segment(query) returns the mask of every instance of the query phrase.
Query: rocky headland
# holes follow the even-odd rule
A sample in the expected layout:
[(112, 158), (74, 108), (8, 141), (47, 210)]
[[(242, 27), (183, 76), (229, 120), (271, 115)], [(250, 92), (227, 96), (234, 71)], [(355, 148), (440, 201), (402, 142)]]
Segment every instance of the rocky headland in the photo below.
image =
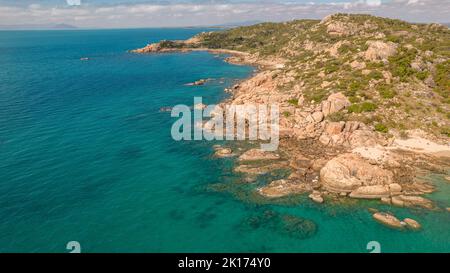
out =
[[(255, 182), (257, 177), (282, 169), (289, 171), (285, 177), (271, 181), (255, 189), (255, 193), (269, 199), (275, 199), (291, 195), (304, 194), (317, 204), (344, 198), (379, 200), (380, 204), (403, 207), (448, 211), (447, 207), (440, 207), (424, 195), (437, 190), (435, 186), (418, 177), (430, 172), (448, 176), (450, 162), (450, 32), (447, 27), (436, 24), (412, 24), (402, 21), (364, 15), (334, 14), (320, 20), (300, 20), (283, 23), (268, 23), (216, 32), (202, 33), (186, 41), (163, 41), (132, 51), (136, 53), (156, 53), (202, 51), (231, 54), (227, 61), (237, 64), (250, 64), (260, 68), (255, 75), (231, 88), (231, 97), (222, 104), (278, 104), (280, 108), (280, 146), (278, 152), (265, 152), (255, 149), (243, 150), (230, 147), (215, 147), (216, 157), (237, 157), (234, 172), (241, 175), (245, 183)], [(420, 230), (420, 224), (411, 219), (400, 220), (388, 213), (377, 212), (373, 214), (375, 220), (398, 229)]]

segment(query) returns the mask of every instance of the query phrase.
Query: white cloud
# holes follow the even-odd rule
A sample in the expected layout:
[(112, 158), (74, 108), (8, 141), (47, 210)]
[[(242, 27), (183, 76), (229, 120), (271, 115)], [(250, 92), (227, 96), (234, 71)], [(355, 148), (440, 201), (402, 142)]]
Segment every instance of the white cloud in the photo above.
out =
[(67, 4), (71, 6), (80, 6), (81, 4), (81, 0), (66, 0)]
[[(374, 7), (380, 6), (381, 4), (381, 0), (366, 0), (366, 4), (369, 6)], [(415, 1), (417, 0), (412, 0)]]
[(129, 4), (122, 4), (103, 6), (84, 4), (76, 7), (70, 6), (62, 6), (52, 7), (36, 4), (25, 6), (0, 6), (0, 25), (58, 23), (70, 23), (83, 27), (148, 27), (171, 26), (204, 25), (253, 20), (268, 21), (281, 21), (296, 18), (321, 18), (329, 14), (337, 12), (370, 13), (375, 15), (402, 19), (410, 21), (436, 22), (447, 21), (450, 13), (450, 6), (447, 0), (392, 0), (386, 3), (379, 0), (362, 0), (350, 1), (345, 2), (315, 3), (298, 3), (294, 2), (284, 3), (266, 2), (262, 3), (248, 2), (244, 3), (218, 2), (204, 2), (196, 3), (182, 2), (175, 4), (153, 4), (149, 3)]

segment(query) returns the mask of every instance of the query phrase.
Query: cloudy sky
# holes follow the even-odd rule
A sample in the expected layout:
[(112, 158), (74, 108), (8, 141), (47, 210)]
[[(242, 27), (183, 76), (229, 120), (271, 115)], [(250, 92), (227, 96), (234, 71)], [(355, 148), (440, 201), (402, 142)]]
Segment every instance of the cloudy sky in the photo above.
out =
[(281, 21), (304, 18), (321, 18), (329, 14), (337, 12), (356, 13), (368, 13), (380, 16), (403, 19), (414, 22), (450, 22), (450, 0), (264, 0), (260, 1), (250, 0), (117, 0), (0, 0), (0, 25), (47, 24), (55, 24), (64, 23), (86, 28), (107, 28), (183, 26), (215, 25), (248, 21)]

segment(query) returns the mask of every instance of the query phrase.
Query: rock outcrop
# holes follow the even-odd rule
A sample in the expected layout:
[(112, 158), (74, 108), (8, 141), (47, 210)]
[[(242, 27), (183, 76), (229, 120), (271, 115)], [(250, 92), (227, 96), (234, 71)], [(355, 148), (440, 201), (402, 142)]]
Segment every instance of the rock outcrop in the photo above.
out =
[(324, 200), (321, 193), (318, 191), (313, 191), (308, 197), (312, 200), (317, 203), (323, 203), (324, 201)]
[[(324, 166), (320, 172), (320, 177), (321, 185), (327, 190), (331, 192), (342, 193), (340, 192), (351, 193), (353, 192), (354, 196), (370, 195), (372, 193), (376, 196), (387, 194), (389, 192), (389, 188), (382, 187), (393, 184), (393, 174), (391, 171), (382, 169), (378, 166), (370, 164), (367, 160), (355, 154), (347, 153), (348, 154), (343, 154), (331, 160)], [(377, 187), (366, 187), (368, 186), (379, 186)]]
[(406, 227), (412, 230), (420, 230), (421, 228), (420, 222), (419, 224), (416, 220), (410, 218), (406, 218), (402, 221), (406, 224)]
[(137, 53), (152, 53), (159, 52), (161, 50), (161, 46), (160, 43), (151, 43), (153, 44), (148, 44), (148, 45), (142, 48), (133, 50), (130, 52)]
[(318, 140), (323, 144), (329, 146), (343, 146), (352, 148), (373, 146), (383, 142), (376, 133), (371, 130), (361, 123), (356, 121), (348, 121), (346, 122), (342, 121), (340, 122), (325, 122), (324, 127), (325, 128)]
[(397, 46), (396, 44), (392, 42), (374, 41), (367, 41), (368, 48), (364, 54), (364, 58), (367, 60), (372, 61), (379, 61), (377, 60), (386, 61), (391, 56), (395, 55), (397, 51)]
[(288, 195), (305, 193), (306, 192), (312, 191), (311, 185), (304, 183), (283, 179), (281, 180), (277, 180), (272, 182), (268, 185), (264, 187), (258, 189), (258, 192), (262, 195), (269, 198), (276, 198), (283, 197)]
[(264, 151), (259, 149), (251, 149), (242, 154), (239, 158), (239, 161), (251, 161), (270, 160), (275, 160), (280, 159), (280, 155), (276, 153)]
[(210, 80), (208, 79), (201, 79), (199, 80), (198, 80), (194, 82), (186, 84), (186, 86), (201, 86), (205, 84)]
[(393, 215), (389, 213), (381, 212), (376, 212), (373, 214), (373, 218), (378, 222), (388, 227), (399, 230), (403, 230), (406, 228), (415, 231), (417, 231), (421, 229), (421, 227), (420, 223), (415, 220), (410, 218), (406, 218), (402, 221), (401, 221), (396, 217)]
[(349, 197), (355, 198), (366, 199), (378, 199), (390, 197), (390, 196), (400, 194), (401, 192), (401, 187), (399, 184), (393, 183), (394, 184), (385, 185), (363, 186), (360, 187), (350, 193)]
[(230, 157), (234, 156), (232, 149), (228, 148), (224, 148), (220, 147), (221, 148), (217, 148), (215, 152), (215, 156), (218, 157), (222, 158), (226, 157)]
[(381, 212), (377, 212), (373, 214), (373, 218), (378, 222), (382, 224), (391, 228), (398, 229), (400, 230), (404, 228), (404, 226), (400, 220), (393, 215), (388, 213)]
[(401, 207), (419, 207), (427, 209), (433, 209), (434, 205), (432, 201), (423, 197), (419, 196), (418, 196), (396, 195), (398, 196), (393, 196), (390, 200), (390, 204)]
[(239, 173), (250, 175), (260, 175), (265, 174), (278, 170), (286, 168), (287, 166), (286, 162), (280, 161), (282, 162), (279, 162), (268, 164), (263, 165), (247, 164), (240, 165), (234, 168), (234, 172)]
[(321, 106), (321, 110), (323, 114), (325, 117), (329, 115), (337, 112), (351, 105), (350, 101), (348, 99), (345, 95), (340, 92), (330, 95), (327, 99), (327, 100), (322, 102)]

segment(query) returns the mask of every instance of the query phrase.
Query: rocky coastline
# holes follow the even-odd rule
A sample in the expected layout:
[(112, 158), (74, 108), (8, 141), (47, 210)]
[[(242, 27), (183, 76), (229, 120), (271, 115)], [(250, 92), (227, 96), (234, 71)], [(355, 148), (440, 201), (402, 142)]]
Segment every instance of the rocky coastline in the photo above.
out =
[[(425, 196), (437, 190), (435, 186), (418, 178), (425, 173), (436, 173), (446, 176), (450, 167), (450, 142), (448, 137), (438, 137), (418, 128), (401, 132), (394, 130), (388, 134), (359, 120), (340, 120), (336, 118), (342, 113), (348, 113), (355, 104), (344, 92), (334, 92), (318, 103), (304, 96), (304, 83), (290, 84), (296, 76), (284, 68), (289, 64), (288, 58), (269, 56), (235, 50), (206, 48), (201, 45), (199, 38), (194, 38), (184, 41), (176, 41), (168, 48), (164, 46), (165, 41), (131, 51), (138, 54), (201, 51), (231, 55), (225, 61), (235, 64), (255, 66), (259, 68), (252, 77), (237, 84), (231, 88), (231, 97), (221, 104), (261, 104), (276, 103), (280, 105), (280, 146), (278, 152), (265, 152), (255, 149), (242, 150), (229, 145), (215, 147), (215, 158), (236, 158), (234, 172), (241, 175), (244, 183), (254, 183), (259, 176), (279, 170), (288, 170), (287, 175), (281, 179), (269, 181), (264, 185), (255, 189), (255, 193), (270, 200), (295, 195), (306, 195), (313, 202), (319, 205), (338, 199), (361, 199), (378, 200), (380, 204), (396, 207), (448, 211), (447, 207), (441, 207)], [(360, 54), (367, 60), (386, 60), (398, 50), (397, 45), (391, 42), (376, 41), (368, 43), (365, 51)], [(421, 226), (417, 221), (407, 218), (401, 221), (391, 214), (377, 211), (373, 215), (374, 220), (387, 226), (400, 230), (420, 230)], [(347, 35), (348, 27), (326, 17), (318, 26), (326, 28), (330, 35)], [(327, 48), (321, 49), (333, 54), (343, 44), (338, 42)], [(365, 63), (355, 61), (351, 62), (353, 68), (367, 67)], [(330, 84), (327, 80), (322, 80), (322, 87)], [(392, 80), (392, 75), (385, 75), (384, 80)], [(290, 92), (282, 91), (288, 86)]]

